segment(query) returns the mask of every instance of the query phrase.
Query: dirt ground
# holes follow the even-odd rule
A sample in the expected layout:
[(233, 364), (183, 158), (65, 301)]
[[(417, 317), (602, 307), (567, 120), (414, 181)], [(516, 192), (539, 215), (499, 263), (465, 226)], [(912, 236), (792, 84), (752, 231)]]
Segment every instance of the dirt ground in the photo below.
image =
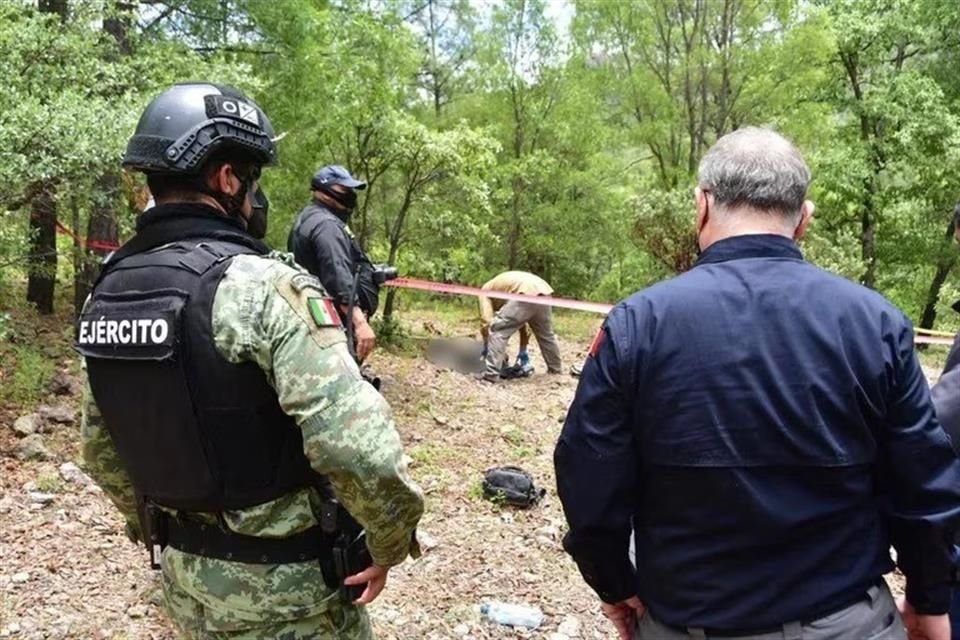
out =
[[(535, 377), (492, 386), (436, 367), (414, 353), (377, 353), (370, 366), (381, 376), (411, 463), (411, 473), (427, 494), (427, 512), (422, 523), (427, 548), (422, 558), (392, 570), (386, 592), (369, 608), (379, 639), (446, 638), (555, 637), (560, 623), (569, 637), (607, 638), (610, 630), (598, 613), (597, 601), (559, 545), (564, 523), (552, 473), (552, 450), (577, 382), (571, 375), (548, 376), (534, 348)], [(164, 639), (176, 637), (161, 610), (156, 576), (148, 569), (146, 554), (123, 536), (121, 519), (98, 488), (64, 480), (58, 469), (65, 462), (79, 462), (78, 423), (54, 426), (43, 438), (53, 458), (43, 461), (19, 461), (13, 453), (18, 441), (10, 426), (18, 414), (7, 410), (0, 415), (0, 638)], [(500, 508), (482, 499), (478, 485), (485, 468), (500, 464), (518, 464), (529, 470), (548, 492), (541, 504), (528, 511)], [(515, 631), (480, 620), (479, 603), (489, 600), (532, 604), (544, 610), (545, 622), (537, 632)], [(583, 357), (597, 318), (568, 321), (573, 336), (562, 344), (567, 365)], [(414, 334), (468, 335), (473, 327), (463, 321), (418, 320), (414, 315), (408, 323)], [(45, 398), (46, 402), (77, 407), (77, 398)]]
[[(612, 638), (612, 628), (599, 614), (598, 602), (559, 545), (565, 526), (552, 472), (552, 451), (577, 383), (571, 375), (548, 376), (537, 352), (532, 354), (537, 373), (531, 378), (492, 386), (434, 366), (415, 354), (378, 352), (371, 364), (382, 379), (411, 463), (411, 473), (427, 494), (427, 511), (423, 521), (425, 556), (392, 570), (386, 592), (369, 608), (379, 639), (502, 638)], [(121, 520), (98, 488), (61, 478), (60, 464), (79, 460), (77, 424), (57, 426), (43, 438), (54, 457), (41, 462), (21, 462), (12, 453), (18, 441), (10, 427), (17, 415), (8, 410), (0, 412), (0, 638), (163, 639), (176, 637), (161, 610), (156, 575), (148, 569), (145, 552), (123, 536)], [(529, 470), (548, 493), (541, 503), (529, 511), (502, 509), (480, 498), (479, 482), (485, 469), (497, 464), (517, 464)], [(532, 632), (513, 630), (480, 620), (479, 604), (490, 599), (539, 606), (546, 615), (542, 628)], [(558, 318), (566, 367), (582, 359), (599, 319), (583, 316)], [(464, 318), (413, 315), (405, 317), (412, 333), (468, 336), (473, 328)], [(76, 408), (75, 397), (65, 401)]]

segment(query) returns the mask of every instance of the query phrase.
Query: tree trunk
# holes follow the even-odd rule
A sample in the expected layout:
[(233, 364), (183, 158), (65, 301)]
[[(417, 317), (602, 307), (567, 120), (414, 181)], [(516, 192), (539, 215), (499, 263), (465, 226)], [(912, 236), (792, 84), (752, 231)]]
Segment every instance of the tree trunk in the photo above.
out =
[(58, 14), (62, 22), (66, 21), (67, 14), (67, 0), (38, 0), (38, 8), (40, 12), (47, 13)]
[(133, 49), (129, 35), (132, 18), (132, 13), (136, 6), (130, 2), (116, 1), (111, 3), (110, 9), (103, 21), (103, 31), (110, 35), (117, 45), (119, 53), (123, 56), (132, 55)]
[[(394, 265), (396, 261), (402, 239), (402, 232), (409, 209), (411, 205), (415, 188), (416, 178), (408, 186), (393, 228), (390, 233), (389, 238), (389, 244), (388, 263)], [(383, 313), (383, 321), (387, 323), (391, 322), (394, 309), (394, 303), (396, 292), (396, 288), (391, 287), (387, 293)]]
[[(118, 244), (119, 230), (117, 207), (121, 189), (121, 178), (119, 172), (108, 171), (95, 178), (93, 185), (93, 199), (87, 228), (85, 253), (80, 270), (75, 274), (74, 289), (74, 298), (75, 310), (79, 312), (97, 277), (104, 258), (112, 251), (111, 247)], [(103, 31), (113, 39), (117, 46), (117, 51), (120, 57), (127, 57), (133, 53), (130, 33), (135, 5), (124, 0), (111, 0), (107, 14), (103, 22)]]
[(56, 226), (57, 218), (56, 203), (53, 185), (45, 184), (31, 201), (30, 230), (30, 251), (28, 257), (29, 274), (26, 301), (33, 303), (41, 314), (52, 314), (57, 264), (56, 239)]
[(71, 216), (71, 230), (73, 234), (73, 247), (72, 254), (74, 277), (74, 311), (75, 315), (79, 315), (85, 300), (85, 295), (81, 296), (81, 289), (79, 285), (84, 267), (85, 261), (84, 249), (81, 238), (81, 220), (79, 203), (75, 193), (71, 198), (70, 202)]
[(428, 0), (427, 4), (429, 20), (429, 24), (430, 62), (431, 67), (429, 75), (430, 79), (435, 113), (435, 117), (439, 120), (441, 113), (441, 104), (442, 100), (441, 91), (440, 73), (437, 52), (437, 31), (434, 1)]
[[(55, 287), (57, 259), (56, 248), (56, 227), (57, 217), (54, 185), (50, 183), (42, 184), (31, 202), (30, 229), (30, 251), (28, 255), (28, 268), (29, 272), (26, 299), (35, 305), (41, 314), (49, 314), (53, 312), (53, 302)], [(40, 12), (59, 16), (61, 24), (67, 21), (67, 0), (37, 0), (37, 7)]]
[(944, 237), (945, 241), (942, 245), (934, 276), (929, 288), (919, 324), (919, 328), (932, 329), (936, 320), (938, 303), (942, 287), (957, 261), (957, 254), (953, 244), (954, 230), (955, 232), (954, 222), (951, 220)]
[(521, 233), (521, 202), (522, 180), (519, 176), (515, 176), (512, 181), (511, 216), (508, 243), (508, 256), (507, 263), (509, 271), (517, 268), (519, 260)]
[(383, 314), (383, 321), (388, 324), (392, 321), (392, 317), (394, 309), (394, 302), (397, 289), (394, 287), (390, 287), (386, 295)]
[(120, 176), (114, 172), (100, 175), (94, 182), (94, 197), (88, 222), (86, 238), (86, 253), (81, 270), (75, 282), (75, 300), (82, 305), (99, 274), (100, 266), (107, 255), (112, 251), (111, 247), (118, 244), (119, 232), (116, 211), (116, 206), (120, 188)]

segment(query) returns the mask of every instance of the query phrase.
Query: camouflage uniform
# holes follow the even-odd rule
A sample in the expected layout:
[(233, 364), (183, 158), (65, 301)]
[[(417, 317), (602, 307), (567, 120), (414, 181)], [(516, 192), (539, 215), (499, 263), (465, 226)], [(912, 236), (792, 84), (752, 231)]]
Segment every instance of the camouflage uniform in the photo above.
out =
[[(274, 253), (269, 258), (239, 254), (226, 271), (215, 296), (212, 316), (213, 334), (217, 350), (232, 363), (253, 362), (261, 367), (276, 390), (283, 411), (295, 418), (303, 433), (304, 451), (313, 469), (329, 477), (338, 498), (366, 529), (369, 549), (375, 563), (388, 568), (419, 552), (412, 535), (423, 509), (423, 495), (407, 474), (400, 441), (384, 399), (361, 376), (346, 348), (344, 334), (339, 328), (317, 325), (307, 307), (307, 296), (324, 295), (318, 281), (294, 267), (290, 255)], [(317, 561), (276, 565), (247, 564), (198, 556), (167, 547), (162, 556), (163, 586), (167, 611), (187, 638), (372, 638), (369, 621), (363, 608), (343, 604), (325, 584)], [(310, 487), (251, 508), (219, 514), (228, 527), (239, 534), (274, 538), (291, 536), (317, 525), (321, 497)], [(89, 394), (82, 427), (83, 453), (89, 471), (126, 518), (131, 535), (137, 535), (136, 505), (132, 485)], [(200, 514), (216, 523), (217, 514)], [(310, 286), (303, 288), (303, 278), (311, 279)]]

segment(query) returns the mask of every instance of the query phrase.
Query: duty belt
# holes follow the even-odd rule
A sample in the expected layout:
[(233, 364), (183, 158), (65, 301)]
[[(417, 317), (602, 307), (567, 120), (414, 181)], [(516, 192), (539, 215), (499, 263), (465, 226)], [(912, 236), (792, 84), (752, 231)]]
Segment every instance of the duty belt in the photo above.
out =
[(211, 524), (185, 518), (166, 517), (166, 545), (184, 552), (211, 558), (251, 564), (281, 564), (301, 562), (329, 557), (331, 553), (331, 539), (316, 526), (295, 535), (283, 538), (268, 538), (244, 535), (230, 531), (216, 524)]

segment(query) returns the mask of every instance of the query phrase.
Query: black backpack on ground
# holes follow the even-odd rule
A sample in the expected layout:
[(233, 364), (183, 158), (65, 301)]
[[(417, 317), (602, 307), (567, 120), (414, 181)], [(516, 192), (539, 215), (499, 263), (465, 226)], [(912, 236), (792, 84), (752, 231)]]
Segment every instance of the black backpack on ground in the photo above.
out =
[(519, 467), (513, 466), (502, 466), (489, 469), (485, 474), (482, 485), (484, 495), (488, 500), (501, 501), (505, 504), (526, 508), (534, 505), (546, 494), (546, 490), (537, 488), (531, 475)]

